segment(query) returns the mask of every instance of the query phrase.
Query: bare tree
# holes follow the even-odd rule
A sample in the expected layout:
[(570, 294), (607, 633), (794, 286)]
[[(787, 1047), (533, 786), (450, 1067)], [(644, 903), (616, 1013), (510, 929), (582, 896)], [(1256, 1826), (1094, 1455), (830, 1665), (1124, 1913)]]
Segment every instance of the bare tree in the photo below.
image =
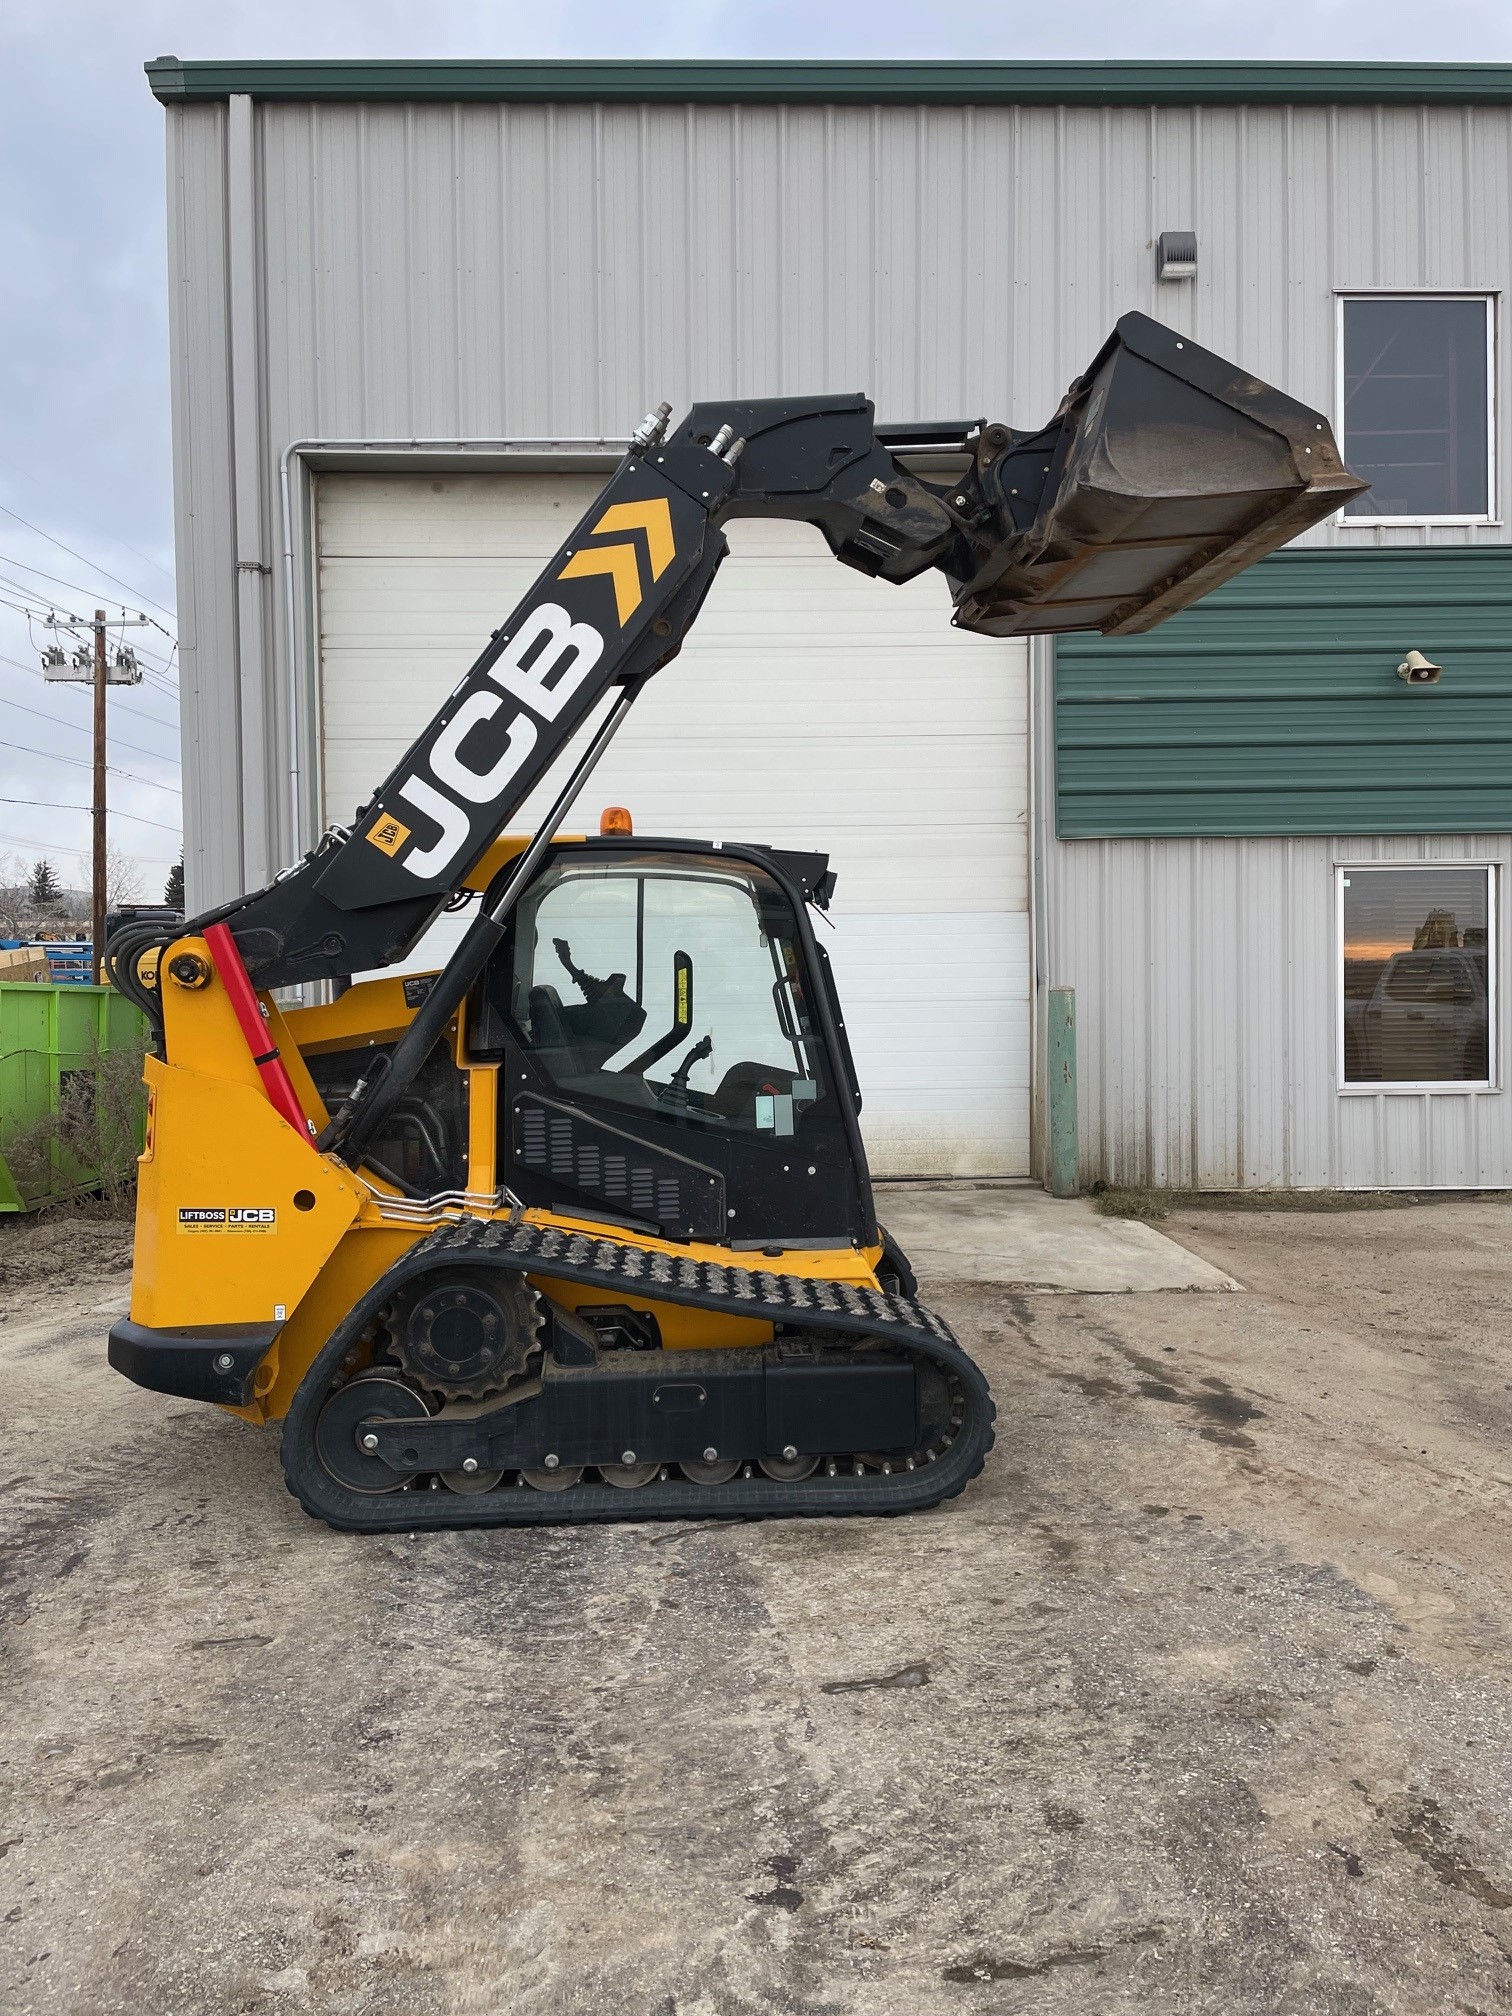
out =
[(112, 843), (107, 849), (106, 864), (106, 910), (110, 911), (141, 901), (143, 882), (140, 864)]
[(29, 913), (28, 898), (29, 874), (25, 864), (12, 853), (0, 854), (0, 936), (13, 937), (24, 935), (23, 923)]

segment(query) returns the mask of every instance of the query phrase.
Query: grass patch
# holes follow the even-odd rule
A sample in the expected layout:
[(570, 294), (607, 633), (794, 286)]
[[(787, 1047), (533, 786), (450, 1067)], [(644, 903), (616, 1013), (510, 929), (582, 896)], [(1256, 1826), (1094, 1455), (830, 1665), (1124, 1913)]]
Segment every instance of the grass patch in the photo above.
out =
[(1485, 1196), (1504, 1196), (1503, 1192), (1450, 1191), (1438, 1190), (1425, 1192), (1292, 1189), (1268, 1189), (1225, 1192), (1097, 1186), (1089, 1193), (1099, 1214), (1157, 1224), (1175, 1211), (1222, 1211), (1330, 1213), (1391, 1210)]

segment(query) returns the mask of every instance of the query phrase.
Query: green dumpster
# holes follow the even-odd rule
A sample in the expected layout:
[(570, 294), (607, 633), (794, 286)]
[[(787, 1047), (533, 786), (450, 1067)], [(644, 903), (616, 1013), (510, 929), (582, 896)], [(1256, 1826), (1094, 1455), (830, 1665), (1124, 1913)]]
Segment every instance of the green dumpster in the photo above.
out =
[(138, 1081), (145, 1039), (145, 1019), (132, 1003), (107, 985), (0, 983), (0, 1213), (28, 1211), (57, 1200), (99, 1188), (106, 1168), (119, 1172), (140, 1143), (145, 1099)]

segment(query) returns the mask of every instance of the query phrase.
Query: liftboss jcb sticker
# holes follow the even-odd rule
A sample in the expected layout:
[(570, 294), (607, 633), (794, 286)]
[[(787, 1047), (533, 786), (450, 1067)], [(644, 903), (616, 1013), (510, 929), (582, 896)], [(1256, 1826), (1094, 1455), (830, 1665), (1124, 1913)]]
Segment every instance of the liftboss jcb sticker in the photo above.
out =
[(179, 1230), (191, 1232), (266, 1232), (276, 1229), (277, 1214), (275, 1207), (180, 1207), (178, 1213)]

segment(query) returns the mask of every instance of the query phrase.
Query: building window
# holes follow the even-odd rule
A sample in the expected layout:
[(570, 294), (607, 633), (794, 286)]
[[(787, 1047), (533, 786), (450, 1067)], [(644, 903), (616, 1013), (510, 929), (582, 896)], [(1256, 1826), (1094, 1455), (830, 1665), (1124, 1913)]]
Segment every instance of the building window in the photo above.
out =
[(1339, 334), (1339, 402), (1344, 460), (1371, 488), (1344, 506), (1344, 519), (1354, 522), (1485, 522), (1494, 518), (1494, 302), (1490, 296), (1362, 295), (1341, 298)]
[(1396, 1086), (1489, 1085), (1493, 1078), (1496, 978), (1493, 869), (1487, 866), (1348, 867), (1339, 871), (1342, 961), (1341, 1086)]

